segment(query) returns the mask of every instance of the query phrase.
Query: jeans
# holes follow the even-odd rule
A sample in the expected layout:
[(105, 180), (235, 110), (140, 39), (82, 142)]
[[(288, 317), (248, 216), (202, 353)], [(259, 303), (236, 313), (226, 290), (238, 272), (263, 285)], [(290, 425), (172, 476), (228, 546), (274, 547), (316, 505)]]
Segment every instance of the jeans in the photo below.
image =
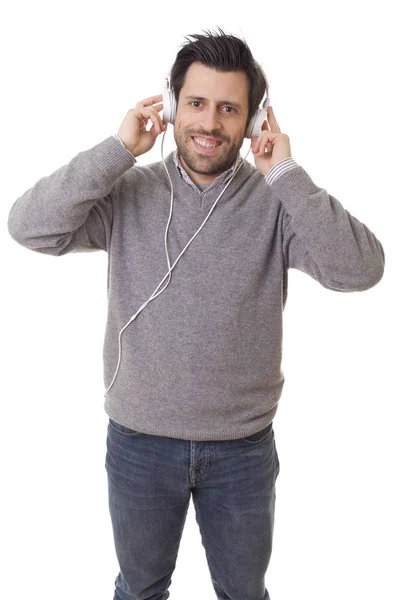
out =
[(259, 432), (241, 439), (217, 441), (194, 441), (144, 434), (125, 427), (109, 419), (107, 437), (106, 469), (108, 478), (108, 498), (116, 553), (120, 571), (115, 580), (114, 600), (166, 600), (170, 595), (169, 588), (176, 561), (184, 524), (192, 494), (196, 517), (214, 589), (219, 600), (271, 600), (264, 579), (270, 561), (274, 525), (275, 483), (280, 469), (272, 423)]

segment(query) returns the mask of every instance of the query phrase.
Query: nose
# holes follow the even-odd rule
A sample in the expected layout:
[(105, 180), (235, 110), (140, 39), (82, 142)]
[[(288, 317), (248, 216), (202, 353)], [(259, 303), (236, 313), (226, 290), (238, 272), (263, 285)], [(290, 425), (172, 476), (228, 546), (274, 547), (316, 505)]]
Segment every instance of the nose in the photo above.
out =
[(219, 130), (221, 127), (220, 116), (216, 107), (209, 106), (203, 112), (201, 123), (203, 127), (207, 132), (211, 132), (215, 130)]

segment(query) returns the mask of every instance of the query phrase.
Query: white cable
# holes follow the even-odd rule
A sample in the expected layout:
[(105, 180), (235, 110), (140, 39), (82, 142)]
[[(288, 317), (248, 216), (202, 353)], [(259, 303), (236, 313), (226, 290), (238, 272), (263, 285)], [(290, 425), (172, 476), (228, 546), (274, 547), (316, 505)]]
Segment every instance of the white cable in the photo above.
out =
[[(173, 185), (169, 173), (165, 164), (163, 153), (163, 147), (166, 130), (165, 130), (163, 135), (161, 149), (162, 159), (171, 187), (171, 208), (165, 234), (165, 246), (169, 270), (149, 298), (131, 318), (121, 330), (119, 334), (119, 357), (116, 371), (110, 385), (103, 396), (106, 397), (108, 392), (113, 385), (119, 369), (122, 351), (121, 346), (121, 336), (123, 332), (129, 325), (140, 313), (147, 305), (151, 301), (163, 292), (168, 285), (171, 279), (171, 273), (178, 261), (187, 248), (201, 230), (211, 214), (220, 198), (231, 182), (236, 174), (244, 163), (244, 162), (251, 149), (251, 145), (244, 159), (243, 158), (226, 185), (218, 197), (201, 226), (188, 242), (171, 267), (167, 247), (167, 231), (172, 217), (173, 197)], [(163, 289), (161, 290), (154, 296), (155, 293), (168, 275), (170, 276), (169, 280)]]

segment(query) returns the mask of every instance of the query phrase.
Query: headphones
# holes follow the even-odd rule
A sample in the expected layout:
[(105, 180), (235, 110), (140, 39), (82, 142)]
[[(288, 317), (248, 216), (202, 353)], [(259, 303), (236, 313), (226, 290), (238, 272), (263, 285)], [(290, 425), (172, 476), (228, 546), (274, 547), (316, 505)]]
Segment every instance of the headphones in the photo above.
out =
[[(174, 91), (170, 86), (169, 78), (164, 79), (162, 94), (163, 98), (163, 120), (173, 125), (175, 124), (177, 109), (176, 101)], [(245, 137), (250, 138), (253, 136), (259, 136), (261, 132), (262, 123), (267, 119), (267, 109), (270, 103), (269, 96), (269, 85), (264, 73), (263, 73), (267, 83), (266, 90), (266, 97), (261, 107), (257, 109), (255, 113), (252, 117), (248, 126)]]

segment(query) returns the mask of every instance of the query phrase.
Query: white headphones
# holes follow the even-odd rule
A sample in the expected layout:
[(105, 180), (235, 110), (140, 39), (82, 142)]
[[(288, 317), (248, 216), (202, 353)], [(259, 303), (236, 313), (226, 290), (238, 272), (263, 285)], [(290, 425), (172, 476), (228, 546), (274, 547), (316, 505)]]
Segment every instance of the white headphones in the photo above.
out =
[[(164, 81), (162, 93), (163, 99), (163, 120), (174, 125), (176, 118), (177, 108), (174, 90), (170, 86), (169, 78), (165, 78)], [(250, 121), (245, 137), (250, 138), (253, 136), (259, 136), (261, 132), (262, 123), (267, 119), (267, 109), (270, 103), (268, 90), (269, 90), (268, 82), (264, 73), (263, 73), (266, 81), (267, 81), (266, 93), (266, 97), (262, 104), (262, 106), (256, 110)]]

